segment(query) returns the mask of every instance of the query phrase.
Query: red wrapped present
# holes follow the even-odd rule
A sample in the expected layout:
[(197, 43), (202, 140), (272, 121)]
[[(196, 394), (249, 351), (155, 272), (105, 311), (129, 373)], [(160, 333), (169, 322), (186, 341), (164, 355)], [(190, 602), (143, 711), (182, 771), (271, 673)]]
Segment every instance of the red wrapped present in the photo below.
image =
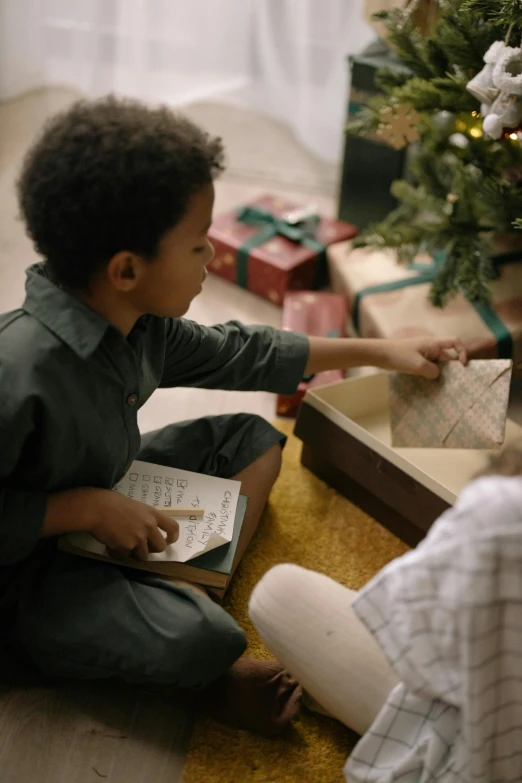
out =
[[(302, 332), (310, 336), (335, 338), (344, 337), (347, 319), (347, 305), (345, 297), (334, 293), (305, 291), (287, 294), (284, 299), (282, 319), (282, 328), (286, 330)], [(279, 395), (277, 399), (277, 407), (276, 411), (278, 416), (295, 417), (306, 391), (311, 388), (327, 385), (344, 379), (345, 375), (344, 370), (334, 370), (316, 374), (307, 378), (303, 379), (294, 395), (290, 396)]]
[(215, 249), (215, 257), (208, 267), (210, 271), (277, 304), (282, 304), (285, 293), (291, 290), (302, 290), (323, 287), (327, 278), (325, 249), (329, 244), (354, 237), (357, 232), (355, 227), (341, 221), (322, 218), (295, 204), (270, 195), (265, 195), (246, 207), (218, 216), (214, 221), (209, 232), (209, 238)]

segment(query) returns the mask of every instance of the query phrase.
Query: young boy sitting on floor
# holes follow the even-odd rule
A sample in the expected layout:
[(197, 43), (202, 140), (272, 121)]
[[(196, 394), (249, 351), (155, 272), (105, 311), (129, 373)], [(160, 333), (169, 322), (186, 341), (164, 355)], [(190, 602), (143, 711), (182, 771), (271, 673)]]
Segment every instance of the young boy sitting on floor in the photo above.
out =
[(223, 146), (186, 119), (163, 108), (152, 110), (139, 103), (111, 99), (79, 103), (53, 120), (27, 156), (19, 183), (19, 201), (27, 230), (44, 262), (28, 269), (24, 306), (0, 318), (0, 593), (3, 629), (48, 676), (91, 679), (116, 678), (131, 683), (159, 683), (208, 713), (231, 723), (270, 735), (282, 730), (298, 711), (300, 689), (277, 664), (244, 659), (245, 635), (231, 617), (198, 587), (57, 552), (57, 536), (75, 530), (88, 531), (115, 554), (143, 560), (177, 538), (177, 524), (163, 513), (111, 491), (134, 459), (240, 480), (249, 501), (235, 563), (236, 568), (252, 537), (280, 467), (284, 437), (267, 422), (251, 414), (216, 416), (175, 424), (140, 439), (136, 414), (156, 388), (180, 386), (293, 393), (304, 374), (368, 364), (436, 378), (436, 361), (464, 355), (460, 340), (420, 339), (399, 341), (315, 339), (262, 326), (247, 327), (235, 322), (207, 328), (182, 318), (201, 289), (214, 250), (207, 237), (214, 200), (213, 178), (223, 170)]

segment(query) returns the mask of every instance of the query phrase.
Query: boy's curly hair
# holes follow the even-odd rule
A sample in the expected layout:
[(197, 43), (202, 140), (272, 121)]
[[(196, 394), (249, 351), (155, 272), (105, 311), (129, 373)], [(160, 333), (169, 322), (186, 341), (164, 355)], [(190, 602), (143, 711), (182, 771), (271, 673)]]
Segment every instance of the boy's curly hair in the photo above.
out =
[(183, 217), (192, 195), (211, 182), (224, 168), (223, 146), (220, 139), (211, 137), (188, 119), (164, 107), (152, 109), (139, 102), (108, 97), (97, 101), (81, 101), (50, 120), (39, 139), (26, 156), (18, 183), (19, 202), (28, 233), (56, 281), (74, 290), (86, 290), (94, 273), (108, 263), (114, 254), (123, 250), (137, 252), (148, 258), (155, 257), (161, 237)]

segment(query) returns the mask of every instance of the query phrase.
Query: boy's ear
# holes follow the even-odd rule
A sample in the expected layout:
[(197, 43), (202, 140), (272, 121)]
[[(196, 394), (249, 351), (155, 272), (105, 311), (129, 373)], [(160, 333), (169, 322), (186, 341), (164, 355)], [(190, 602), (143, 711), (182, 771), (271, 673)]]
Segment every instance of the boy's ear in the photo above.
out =
[(106, 274), (109, 281), (119, 292), (126, 293), (134, 290), (142, 275), (145, 261), (137, 254), (126, 251), (121, 251), (113, 256), (110, 260), (106, 268)]

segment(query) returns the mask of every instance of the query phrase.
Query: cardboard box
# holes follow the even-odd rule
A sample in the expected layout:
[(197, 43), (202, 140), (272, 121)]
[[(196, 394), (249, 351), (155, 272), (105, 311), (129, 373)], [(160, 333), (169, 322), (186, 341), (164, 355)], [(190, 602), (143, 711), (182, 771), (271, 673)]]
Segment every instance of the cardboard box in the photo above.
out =
[[(292, 292), (285, 296), (283, 307), (282, 328), (286, 330), (302, 332), (310, 336), (336, 338), (345, 337), (347, 313), (347, 304), (343, 296), (329, 292)], [(343, 370), (334, 370), (317, 374), (301, 382), (295, 394), (290, 396), (278, 395), (277, 399), (276, 412), (278, 416), (291, 418), (296, 416), (303, 397), (308, 389), (320, 387), (344, 379), (345, 374)]]
[[(243, 209), (216, 216), (208, 235), (215, 249), (215, 255), (208, 267), (210, 271), (275, 303), (281, 305), (286, 292), (293, 290), (305, 290), (321, 288), (327, 281), (327, 271), (325, 249), (329, 244), (354, 237), (357, 232), (355, 227), (344, 222), (323, 218), (292, 224), (287, 222), (287, 215), (303, 208), (268, 193), (247, 206), (255, 222), (249, 223), (237, 218)], [(260, 210), (259, 223), (255, 221), (254, 210)], [(294, 240), (291, 236), (302, 237)]]
[(514, 363), (513, 374), (522, 374), (522, 262), (499, 265), (499, 278), (491, 282), (492, 304), (472, 304), (459, 294), (449, 301), (445, 308), (436, 308), (429, 302), (430, 280), (433, 264), (430, 256), (419, 256), (412, 268), (399, 264), (394, 250), (368, 248), (352, 249), (349, 241), (331, 246), (328, 250), (329, 273), (333, 291), (346, 295), (351, 321), (350, 332), (361, 337), (397, 338), (410, 337), (461, 337), (472, 359), (512, 358)]
[[(296, 424), (295, 433), (303, 442), (302, 462), (308, 468), (410, 545), (414, 546), (423, 538), (435, 520), (454, 503), (462, 488), (487, 464), (490, 451), (392, 448), (391, 442), (390, 416), (388, 402), (388, 376), (385, 372), (351, 378), (330, 386), (308, 391), (303, 401)], [(508, 419), (506, 427), (506, 445), (522, 438), (522, 427)]]

